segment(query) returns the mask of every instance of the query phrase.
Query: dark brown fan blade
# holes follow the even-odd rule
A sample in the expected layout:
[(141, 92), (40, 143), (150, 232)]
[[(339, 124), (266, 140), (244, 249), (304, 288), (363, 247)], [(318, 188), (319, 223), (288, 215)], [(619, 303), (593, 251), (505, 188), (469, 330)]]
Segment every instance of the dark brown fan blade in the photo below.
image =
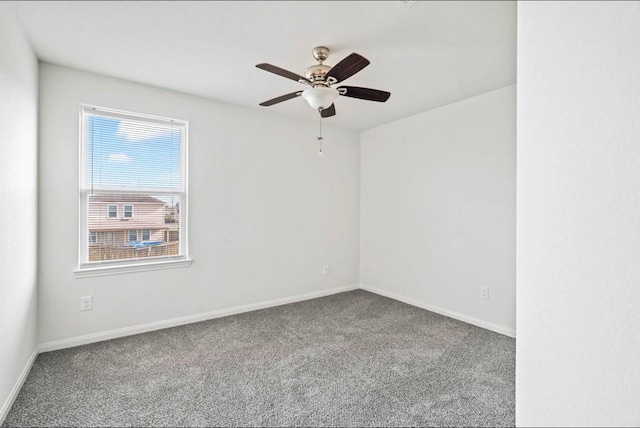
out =
[(345, 80), (358, 72), (370, 64), (370, 61), (356, 53), (352, 53), (334, 66), (330, 70), (325, 77), (327, 81), (330, 77), (335, 79), (336, 83)]
[(256, 67), (264, 70), (281, 76), (295, 81), (300, 81), (309, 82), (305, 77), (278, 67), (267, 63), (256, 64)]
[(291, 99), (300, 96), (302, 93), (302, 91), (299, 91), (295, 92), (284, 95), (268, 100), (264, 102), (260, 103), (260, 106), (269, 106)]
[(323, 109), (320, 111), (321, 117), (325, 118), (330, 117), (335, 115), (336, 113), (335, 105), (333, 103), (331, 106), (325, 109)]
[(347, 86), (337, 87), (338, 90), (342, 89), (346, 89), (346, 93), (339, 93), (344, 96), (367, 100), (372, 101), (383, 102), (387, 101), (391, 94), (388, 92), (374, 89), (359, 87)]

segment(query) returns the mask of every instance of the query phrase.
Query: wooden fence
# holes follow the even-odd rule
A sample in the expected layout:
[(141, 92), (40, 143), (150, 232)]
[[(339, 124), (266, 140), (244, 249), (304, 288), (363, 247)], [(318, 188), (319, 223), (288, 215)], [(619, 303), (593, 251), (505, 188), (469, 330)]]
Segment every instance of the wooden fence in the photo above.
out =
[(163, 256), (179, 255), (179, 242), (169, 242), (169, 243), (147, 247), (137, 249), (133, 247), (119, 247), (99, 245), (93, 245), (89, 247), (89, 261), (103, 261), (129, 259)]

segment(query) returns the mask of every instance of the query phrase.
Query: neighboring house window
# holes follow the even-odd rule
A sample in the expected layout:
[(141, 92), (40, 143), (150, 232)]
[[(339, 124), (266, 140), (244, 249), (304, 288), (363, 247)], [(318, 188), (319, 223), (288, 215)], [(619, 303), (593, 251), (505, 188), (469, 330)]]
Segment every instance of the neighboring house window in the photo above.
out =
[[(81, 178), (79, 193), (81, 208), (80, 222), (81, 236), (90, 236), (80, 243), (79, 268), (76, 273), (81, 276), (152, 268), (144, 266), (152, 262), (154, 267), (188, 266), (187, 229), (187, 122), (83, 105), (81, 109)], [(122, 217), (118, 217), (118, 205), (122, 210)]]

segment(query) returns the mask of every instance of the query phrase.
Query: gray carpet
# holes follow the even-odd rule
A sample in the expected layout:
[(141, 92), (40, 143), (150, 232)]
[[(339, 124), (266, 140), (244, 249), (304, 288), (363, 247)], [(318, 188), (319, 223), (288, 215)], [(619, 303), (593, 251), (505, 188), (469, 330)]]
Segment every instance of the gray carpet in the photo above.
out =
[(3, 426), (392, 426), (515, 426), (515, 340), (511, 338), (361, 290), (321, 298), (39, 355)]

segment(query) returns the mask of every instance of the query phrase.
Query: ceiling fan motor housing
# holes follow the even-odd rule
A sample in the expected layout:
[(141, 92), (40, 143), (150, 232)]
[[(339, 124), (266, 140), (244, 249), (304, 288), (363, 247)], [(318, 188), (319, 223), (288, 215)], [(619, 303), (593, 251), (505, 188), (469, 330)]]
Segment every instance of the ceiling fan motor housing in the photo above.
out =
[(307, 68), (305, 75), (306, 78), (312, 82), (321, 81), (325, 81), (325, 76), (329, 71), (332, 67), (326, 65), (320, 64), (316, 64), (318, 65), (313, 65)]
[(330, 49), (324, 46), (317, 46), (312, 50), (312, 54), (314, 58), (319, 62), (319, 64), (308, 67), (305, 74), (305, 77), (312, 82), (317, 82), (325, 80), (325, 76), (329, 71), (332, 67), (324, 65), (323, 66), (323, 62), (329, 57)]

